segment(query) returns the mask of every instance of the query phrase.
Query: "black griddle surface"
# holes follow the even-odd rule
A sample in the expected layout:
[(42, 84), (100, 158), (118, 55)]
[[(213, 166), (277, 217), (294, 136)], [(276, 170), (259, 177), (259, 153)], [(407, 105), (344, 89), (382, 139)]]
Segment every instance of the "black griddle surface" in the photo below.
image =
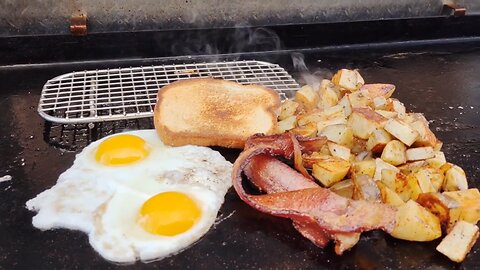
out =
[[(151, 125), (150, 119), (119, 124), (116, 128), (107, 123), (90, 130), (84, 126), (70, 126), (48, 125), (37, 115), (36, 108), (42, 86), (50, 78), (70, 71), (97, 68), (157, 64), (163, 60), (141, 59), (124, 61), (15, 66), (0, 69), (0, 176), (11, 174), (14, 180), (0, 183), (0, 269), (236, 269), (385, 269), (454, 269), (480, 269), (480, 243), (476, 244), (466, 260), (459, 266), (434, 250), (439, 241), (420, 243), (397, 240), (379, 231), (364, 233), (359, 243), (342, 256), (335, 256), (332, 244), (324, 249), (318, 248), (294, 230), (289, 220), (268, 216), (252, 209), (240, 200), (232, 189), (227, 195), (220, 214), (224, 217), (231, 215), (209, 231), (198, 243), (177, 255), (147, 264), (139, 262), (126, 266), (115, 265), (104, 260), (91, 248), (84, 233), (62, 229), (43, 231), (34, 228), (31, 223), (34, 213), (25, 209), (25, 202), (44, 190), (54, 185), (59, 174), (71, 166), (76, 154), (87, 141), (104, 136), (94, 129), (102, 127), (105, 133), (119, 131), (124, 127), (134, 128)], [(404, 102), (408, 111), (423, 112), (431, 122), (431, 128), (444, 143), (443, 149), (448, 161), (458, 164), (466, 171), (471, 187), (480, 187), (479, 159), (480, 155), (480, 43), (466, 46), (443, 45), (408, 48), (345, 48), (339, 51), (304, 50), (303, 55), (310, 72), (329, 78), (338, 68), (359, 68), (367, 83), (382, 82), (395, 84), (397, 88), (394, 96)], [(293, 67), (291, 52), (280, 52), (208, 58), (170, 59), (165, 61), (172, 62), (221, 60), (225, 58), (255, 59), (278, 63), (292, 73), (298, 81), (302, 81), (301, 72)], [(239, 152), (221, 149), (222, 153), (232, 161)]]

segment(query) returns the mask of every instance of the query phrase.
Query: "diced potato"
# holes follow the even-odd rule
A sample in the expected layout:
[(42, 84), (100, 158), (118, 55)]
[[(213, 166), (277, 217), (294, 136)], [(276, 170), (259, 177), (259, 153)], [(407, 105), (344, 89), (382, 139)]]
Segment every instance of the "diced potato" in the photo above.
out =
[[(441, 190), (442, 184), (444, 180), (444, 176), (439, 170), (432, 167), (424, 167), (415, 172), (416, 177), (419, 181), (419, 185), (420, 185), (423, 192), (437, 192)], [(428, 178), (428, 183), (427, 181)]]
[(443, 194), (453, 199), (459, 203), (461, 211), (460, 214), (459, 219), (475, 224), (480, 220), (480, 194), (477, 188), (465, 190), (460, 191), (444, 192)]
[(401, 180), (397, 180), (397, 178), (402, 178), (402, 179), (406, 178), (406, 176), (400, 173), (390, 170), (382, 170), (381, 173), (381, 178), (380, 182), (381, 182), (386, 185), (389, 189), (394, 190), (392, 191), (396, 190), (396, 182), (399, 181), (403, 181)]
[(411, 200), (399, 206), (396, 216), (396, 225), (394, 229), (390, 234), (394, 237), (400, 239), (412, 241), (430, 241), (439, 238), (442, 234), (440, 223), (438, 218), (413, 200)]
[(366, 90), (372, 98), (381, 97), (385, 98), (390, 98), (393, 93), (395, 90), (395, 86), (391, 84), (366, 84), (361, 87), (361, 90)]
[(319, 96), (319, 100), (317, 104), (317, 108), (323, 109), (331, 107), (337, 105), (340, 96), (339, 95), (339, 91), (336, 89), (334, 84), (327, 80), (322, 80), (322, 81), (319, 92), (318, 91)]
[(413, 145), (416, 146), (428, 146), (435, 147), (436, 143), (437, 143), (437, 139), (433, 132), (429, 129), (428, 123), (426, 120), (420, 119), (422, 120), (417, 120), (409, 124), (419, 135)]
[(347, 124), (347, 120), (346, 119), (343, 115), (336, 118), (326, 120), (317, 122), (316, 129), (319, 131), (321, 131), (328, 126), (342, 124)]
[(283, 120), (289, 117), (294, 115), (296, 111), (300, 104), (294, 101), (286, 99), (282, 104), (280, 108), (280, 112), (278, 118), (279, 120)]
[(338, 103), (344, 110), (345, 117), (348, 117), (352, 112), (352, 107), (349, 100), (348, 95), (348, 94), (344, 96), (343, 96)]
[(350, 91), (355, 91), (359, 89), (365, 84), (364, 80), (358, 71), (356, 70), (340, 69), (332, 78), (332, 82), (336, 85), (342, 88), (344, 88)]
[(443, 141), (442, 143), (441, 141), (437, 139), (437, 141), (434, 147), (433, 146), (434, 151), (440, 151), (443, 145)]
[(376, 110), (380, 110), (384, 109), (387, 102), (385, 98), (383, 97), (375, 97), (373, 100), (373, 108)]
[(400, 198), (398, 194), (391, 189), (382, 182), (381, 181), (377, 181), (376, 183), (380, 191), (382, 202), (390, 205), (397, 206), (403, 205), (405, 202)]
[(310, 110), (316, 108), (319, 98), (318, 94), (314, 91), (312, 87), (308, 85), (306, 85), (302, 87), (295, 93), (295, 100), (303, 104), (307, 110)]
[(358, 200), (364, 200), (374, 202), (381, 202), (381, 198), (380, 191), (374, 180), (368, 175), (363, 175), (355, 176), (352, 179), (354, 186), (353, 199)]
[(441, 224), (445, 231), (452, 226), (459, 220), (460, 208), (460, 204), (453, 199), (447, 196), (440, 193), (423, 193), (419, 195), (416, 201), (421, 205), (439, 218)]
[(348, 97), (350, 104), (352, 108), (362, 108), (369, 107), (371, 103), (372, 105), (373, 100), (372, 99), (368, 94), (368, 92), (364, 90), (360, 90), (349, 94)]
[(453, 164), (448, 162), (446, 163), (439, 168), (440, 169), (438, 170), (444, 174), (455, 165)]
[(395, 118), (398, 116), (398, 113), (384, 110), (376, 109), (375, 112), (383, 116), (388, 119)]
[(458, 221), (448, 235), (446, 236), (436, 248), (436, 250), (448, 257), (451, 260), (458, 263), (462, 262), (470, 251), (476, 242), (479, 236), (479, 230), (478, 226), (462, 221)]
[(328, 140), (332, 141), (336, 143), (347, 147), (351, 147), (353, 143), (353, 138), (354, 138), (352, 129), (346, 125), (342, 124), (338, 124), (340, 125), (331, 125), (326, 127), (322, 130), (318, 132), (319, 137), (320, 136), (324, 136), (328, 138)]
[(375, 167), (376, 169), (375, 160), (371, 159), (370, 160), (366, 160), (354, 162), (352, 165), (351, 175), (367, 175), (371, 177), (373, 177), (375, 173)]
[(396, 166), (402, 164), (406, 162), (406, 148), (404, 144), (400, 141), (396, 140), (391, 140), (393, 141), (388, 142), (384, 148), (381, 155), (381, 159), (388, 163), (389, 163)]
[(353, 194), (354, 187), (353, 183), (351, 179), (347, 179), (336, 183), (329, 188), (330, 190), (339, 195), (343, 197), (350, 198), (352, 198)]
[(396, 99), (392, 99), (392, 104), (391, 102), (392, 107), (392, 111), (393, 111), (397, 112), (398, 118), (401, 119), (405, 117), (406, 113), (406, 109), (403, 103)]
[(425, 147), (420, 147), (407, 149), (406, 152), (407, 161), (412, 161), (423, 160), (427, 159), (432, 158), (435, 156), (433, 148), (429, 146)]
[(350, 149), (344, 146), (329, 141), (327, 144), (329, 150), (332, 156), (341, 158), (348, 161), (350, 158), (351, 152), (350, 154)]
[(373, 179), (376, 181), (378, 181), (382, 179), (382, 170), (390, 170), (396, 172), (396, 173), (401, 171), (396, 167), (384, 161), (380, 158), (376, 158), (375, 161), (375, 171)]
[(440, 151), (435, 151), (434, 153), (434, 157), (432, 158), (427, 159), (426, 161), (428, 164), (429, 165), (434, 168), (439, 168), (445, 164), (446, 164), (446, 159), (444, 153)]
[(296, 127), (290, 130), (290, 132), (295, 133), (293, 134), (299, 135), (303, 137), (315, 137), (317, 134), (317, 125), (314, 123), (309, 123), (301, 127)]
[(344, 178), (348, 172), (350, 168), (350, 162), (347, 161), (340, 158), (335, 157), (331, 156), (324, 156), (323, 160), (317, 161), (312, 167), (312, 175), (321, 183), (326, 187), (329, 187), (338, 182)]
[(283, 133), (295, 127), (297, 122), (297, 117), (294, 115), (291, 116), (278, 122), (277, 125), (277, 130), (279, 133)]
[(381, 153), (383, 150), (386, 144), (392, 140), (392, 138), (390, 134), (383, 129), (376, 129), (370, 134), (366, 145), (366, 149), (373, 152), (374, 153)]
[(397, 167), (399, 168), (402, 173), (406, 174), (410, 174), (416, 172), (421, 169), (429, 165), (428, 164), (426, 161), (423, 160), (419, 160), (421, 161), (410, 162)]
[(432, 192), (436, 192), (437, 190), (434, 186), (431, 180), (432, 178), (432, 173), (430, 169), (426, 168), (423, 168), (417, 171), (418, 172), (413, 173), (413, 177), (415, 177), (422, 193)]
[(418, 136), (418, 135), (417, 131), (413, 130), (409, 125), (402, 121), (398, 119), (389, 119), (385, 124), (384, 129), (392, 135), (401, 141), (408, 146), (411, 146), (416, 140)]
[[(354, 136), (353, 139), (353, 143), (351, 147), (351, 152), (354, 154), (358, 155), (363, 152), (367, 152), (367, 150), (366, 146), (367, 140), (361, 139)], [(371, 155), (371, 152), (370, 153)]]
[(421, 192), (421, 190), (417, 180), (414, 176), (415, 175), (408, 175), (404, 177), (403, 178), (403, 174), (398, 174), (397, 172), (397, 176), (395, 184), (395, 192), (403, 199), (401, 200), (407, 201), (411, 199), (416, 200)]
[(383, 127), (387, 121), (387, 119), (368, 108), (354, 108), (351, 114), (348, 119), (348, 124), (352, 129), (354, 136), (363, 139), (368, 139), (369, 135), (375, 130)]
[(446, 191), (451, 191), (464, 190), (468, 189), (468, 184), (464, 170), (460, 167), (456, 165), (455, 165), (449, 169), (445, 172), (445, 177), (443, 185), (443, 189)]
[(319, 109), (315, 109), (298, 117), (298, 125), (301, 126), (307, 125), (309, 123), (313, 123), (317, 124), (318, 122), (327, 121), (333, 119), (340, 118), (344, 118), (344, 116), (343, 107), (339, 106), (334, 106), (323, 110)]

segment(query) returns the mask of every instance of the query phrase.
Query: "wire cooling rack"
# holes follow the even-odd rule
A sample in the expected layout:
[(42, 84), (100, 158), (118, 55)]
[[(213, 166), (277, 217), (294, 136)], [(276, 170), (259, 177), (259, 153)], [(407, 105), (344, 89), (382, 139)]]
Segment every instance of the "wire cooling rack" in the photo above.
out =
[(44, 85), (39, 102), (38, 111), (41, 116), (49, 121), (66, 124), (71, 123), (88, 123), (115, 120), (122, 120), (148, 117), (152, 117), (158, 90), (163, 86), (178, 80), (206, 77), (219, 78), (245, 84), (258, 84), (263, 85), (279, 92), (282, 98), (292, 97), (300, 85), (279, 65), (266, 62), (249, 60), (251, 61), (237, 61), (150, 66), (81, 71), (65, 74), (51, 79)]

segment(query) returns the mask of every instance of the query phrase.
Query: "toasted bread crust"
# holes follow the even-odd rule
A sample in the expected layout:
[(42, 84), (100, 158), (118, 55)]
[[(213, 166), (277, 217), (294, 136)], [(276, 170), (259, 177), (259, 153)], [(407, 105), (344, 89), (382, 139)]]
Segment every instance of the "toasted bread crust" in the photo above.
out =
[(177, 81), (162, 88), (158, 92), (154, 115), (154, 122), (156, 130), (165, 144), (174, 146), (178, 146), (190, 144), (206, 146), (219, 146), (231, 148), (243, 148), (247, 138), (256, 133), (273, 134), (276, 130), (277, 125), (276, 112), (280, 105), (279, 95), (274, 91), (265, 87), (257, 85), (243, 85), (229, 81), (207, 78)]

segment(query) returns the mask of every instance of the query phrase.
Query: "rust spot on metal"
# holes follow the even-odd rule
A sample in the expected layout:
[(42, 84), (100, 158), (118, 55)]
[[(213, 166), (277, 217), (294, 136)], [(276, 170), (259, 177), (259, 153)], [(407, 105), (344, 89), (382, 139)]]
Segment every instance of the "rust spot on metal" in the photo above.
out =
[(83, 36), (87, 35), (87, 18), (85, 14), (80, 14), (78, 15), (74, 15), (71, 17), (70, 26), (70, 31), (72, 35), (77, 36)]

